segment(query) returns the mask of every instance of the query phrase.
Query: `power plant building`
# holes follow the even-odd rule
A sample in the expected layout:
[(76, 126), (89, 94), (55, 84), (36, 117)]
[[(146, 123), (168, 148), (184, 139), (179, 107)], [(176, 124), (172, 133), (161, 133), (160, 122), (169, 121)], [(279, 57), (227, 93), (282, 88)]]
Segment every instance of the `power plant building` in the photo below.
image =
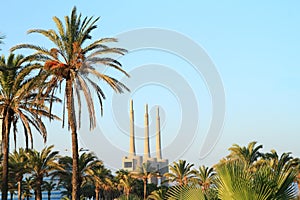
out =
[(160, 122), (159, 107), (157, 107), (156, 114), (156, 131), (155, 135), (156, 139), (156, 157), (151, 157), (150, 153), (149, 132), (149, 125), (148, 108), (148, 104), (145, 105), (144, 126), (144, 152), (143, 156), (137, 155), (135, 149), (135, 140), (134, 115), (133, 102), (131, 99), (130, 104), (130, 128), (129, 155), (122, 158), (122, 168), (130, 172), (136, 171), (141, 167), (143, 163), (150, 163), (150, 166), (161, 175), (168, 172), (168, 160), (162, 158), (161, 141), (161, 133)]

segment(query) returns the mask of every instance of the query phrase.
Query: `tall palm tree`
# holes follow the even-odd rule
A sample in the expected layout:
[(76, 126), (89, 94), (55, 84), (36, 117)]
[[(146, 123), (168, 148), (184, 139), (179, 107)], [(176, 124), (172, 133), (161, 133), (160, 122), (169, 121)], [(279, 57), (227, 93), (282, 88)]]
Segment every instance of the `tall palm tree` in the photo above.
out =
[(228, 149), (231, 151), (231, 152), (228, 158), (232, 160), (237, 159), (239, 159), (245, 162), (249, 166), (259, 159), (262, 155), (262, 154), (259, 150), (264, 147), (262, 145), (254, 146), (258, 143), (255, 141), (251, 142), (250, 142), (247, 147), (242, 147), (236, 144), (232, 144), (234, 145)]
[[(57, 117), (49, 113), (49, 108), (37, 98), (38, 95), (35, 91), (39, 85), (34, 76), (29, 76), (31, 71), (39, 67), (38, 65), (31, 65), (23, 66), (23, 56), (19, 55), (10, 54), (7, 60), (3, 55), (0, 60), (0, 65), (10, 70), (0, 70), (0, 114), (2, 117), (2, 128), (3, 158), (2, 181), (2, 199), (7, 200), (8, 168), (9, 142), (9, 134), (12, 128), (14, 135), (15, 144), (16, 144), (17, 124), (20, 121), (24, 129), (24, 133), (26, 142), (26, 148), (28, 145), (28, 138), (30, 138), (31, 144), (33, 146), (31, 126), (33, 126), (43, 137), (45, 142), (46, 140), (47, 132), (42, 120), (41, 116), (46, 116), (52, 118)], [(44, 98), (47, 102), (50, 99)]]
[(40, 153), (39, 151), (30, 149), (27, 154), (29, 162), (28, 163), (28, 167), (31, 171), (31, 173), (35, 181), (35, 186), (36, 200), (41, 200), (42, 198), (42, 192), (41, 187), (43, 183), (43, 178), (48, 175), (51, 171), (62, 169), (59, 165), (57, 161), (58, 155), (58, 151), (53, 151), (53, 145), (52, 145), (48, 147), (45, 147)]
[[(80, 126), (81, 103), (80, 92), (84, 94), (89, 115), (90, 129), (92, 129), (96, 126), (95, 111), (90, 89), (91, 87), (98, 96), (102, 114), (102, 101), (105, 97), (101, 88), (90, 76), (94, 77), (97, 79), (102, 80), (117, 92), (121, 93), (129, 88), (114, 78), (97, 71), (96, 68), (102, 65), (113, 68), (123, 73), (128, 76), (128, 75), (121, 67), (121, 63), (110, 57), (113, 53), (123, 55), (126, 51), (120, 48), (110, 48), (104, 43), (111, 42), (116, 42), (116, 38), (105, 38), (96, 40), (87, 46), (83, 45), (91, 39), (91, 32), (97, 28), (96, 23), (100, 18), (86, 17), (82, 20), (81, 15), (77, 15), (76, 11), (76, 7), (74, 7), (70, 16), (65, 16), (65, 26), (59, 18), (52, 17), (57, 27), (57, 31), (53, 30), (45, 30), (37, 29), (29, 30), (28, 33), (37, 33), (41, 34), (47, 38), (53, 43), (55, 47), (48, 49), (36, 45), (24, 44), (17, 45), (11, 49), (13, 51), (17, 49), (28, 48), (36, 51), (24, 59), (28, 61), (35, 60), (43, 63), (43, 69), (40, 74), (41, 79), (46, 80), (51, 79), (45, 90), (50, 93), (56, 90), (61, 84), (65, 83), (64, 97), (66, 98), (64, 109), (66, 106), (68, 119), (68, 125), (71, 131), (72, 145), (73, 172), (72, 183), (72, 200), (79, 199), (79, 191), (78, 150), (78, 144), (77, 131)], [(75, 109), (75, 97), (77, 97), (78, 107), (78, 121), (76, 120)]]
[(147, 162), (144, 162), (141, 167), (139, 167), (137, 171), (135, 171), (131, 172), (132, 176), (135, 178), (141, 179), (143, 181), (144, 189), (144, 200), (146, 200), (147, 190), (147, 185), (148, 179), (149, 179), (156, 175), (155, 169), (152, 166), (151, 168), (151, 163)]
[(18, 200), (21, 200), (22, 198), (22, 182), (24, 174), (25, 174), (28, 172), (27, 163), (28, 161), (25, 150), (22, 148), (20, 148), (19, 151), (15, 151), (9, 155), (9, 171), (10, 177), (14, 178), (17, 183), (18, 191)]
[(166, 173), (163, 175), (169, 179), (169, 180), (173, 182), (177, 182), (180, 185), (187, 185), (189, 181), (194, 177), (192, 167), (195, 165), (193, 164), (187, 163), (186, 160), (179, 160), (177, 164), (177, 162), (173, 162), (173, 165), (170, 165), (170, 171), (172, 172)]

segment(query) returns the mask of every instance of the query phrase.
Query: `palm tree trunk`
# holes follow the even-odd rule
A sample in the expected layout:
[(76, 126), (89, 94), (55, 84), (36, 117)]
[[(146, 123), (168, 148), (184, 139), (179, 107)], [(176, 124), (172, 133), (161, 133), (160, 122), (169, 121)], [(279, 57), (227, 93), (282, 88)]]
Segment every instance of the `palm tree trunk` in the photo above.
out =
[(14, 192), (12, 192), (14, 191), (10, 192), (10, 199), (13, 200)]
[(78, 200), (80, 199), (79, 190), (80, 189), (79, 182), (78, 160), (79, 159), (78, 152), (78, 147), (77, 132), (76, 121), (74, 111), (74, 105), (73, 94), (72, 81), (69, 77), (66, 81), (66, 86), (65, 91), (67, 99), (67, 104), (68, 120), (68, 124), (71, 129), (72, 145), (72, 160), (73, 158), (72, 165), (72, 200)]
[(2, 200), (7, 200), (8, 198), (8, 165), (9, 147), (9, 138), (10, 124), (11, 126), (10, 119), (11, 117), (8, 110), (6, 108), (3, 113), (4, 115), (4, 119), (2, 123), (2, 138), (3, 152), (2, 171), (2, 191), (1, 189), (2, 195)]
[(48, 191), (48, 200), (51, 200), (51, 191)]
[(146, 196), (147, 186), (147, 179), (142, 181), (144, 182), (144, 200), (146, 200)]
[(36, 200), (42, 200), (42, 192), (41, 187), (43, 180), (41, 177), (37, 177), (36, 182), (36, 193), (35, 191), (36, 195)]
[(21, 200), (21, 197), (22, 193), (21, 195), (22, 189), (21, 190), (22, 182), (22, 178), (19, 182), (18, 180), (18, 200)]
[(99, 200), (99, 193), (100, 191), (97, 187), (95, 190), (95, 200)]

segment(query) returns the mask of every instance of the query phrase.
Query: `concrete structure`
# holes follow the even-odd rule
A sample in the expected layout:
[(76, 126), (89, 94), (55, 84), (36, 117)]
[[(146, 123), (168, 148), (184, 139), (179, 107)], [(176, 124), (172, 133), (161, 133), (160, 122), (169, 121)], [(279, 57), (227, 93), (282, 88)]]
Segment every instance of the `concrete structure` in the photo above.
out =
[(135, 147), (135, 141), (134, 126), (134, 113), (133, 106), (133, 102), (131, 99), (130, 104), (130, 141), (129, 156), (132, 157), (136, 156)]
[(148, 106), (146, 103), (145, 108), (145, 117), (144, 122), (145, 128), (145, 132), (144, 147), (144, 159), (146, 159), (146, 160), (150, 158), (150, 153), (149, 138), (149, 126), (148, 111)]
[(161, 146), (161, 136), (160, 129), (161, 131), (160, 124), (159, 108), (158, 106), (157, 109), (157, 115), (156, 130), (157, 131), (156, 134), (156, 155), (157, 159), (161, 160), (162, 159)]
[(128, 157), (123, 157), (122, 162), (122, 168), (129, 171), (133, 171), (139, 168), (142, 164), (142, 156), (136, 156), (135, 145), (135, 140), (134, 117), (133, 102), (131, 99), (130, 104), (130, 138), (129, 153)]
[[(144, 132), (144, 152), (143, 156), (137, 156), (135, 150), (135, 140), (134, 121), (134, 117), (133, 102), (131, 99), (130, 104), (130, 138), (129, 155), (122, 158), (122, 166), (124, 170), (131, 171), (137, 171), (141, 167), (143, 163), (150, 163), (151, 167), (155, 171), (161, 175), (168, 172), (168, 166), (169, 164), (167, 159), (162, 159), (161, 142), (161, 133), (160, 124), (159, 107), (157, 107), (156, 118), (156, 157), (152, 158), (150, 153), (149, 132), (149, 124), (148, 107), (147, 103), (145, 106), (144, 125), (145, 125)], [(159, 184), (160, 180), (156, 179), (152, 179), (151, 182)]]

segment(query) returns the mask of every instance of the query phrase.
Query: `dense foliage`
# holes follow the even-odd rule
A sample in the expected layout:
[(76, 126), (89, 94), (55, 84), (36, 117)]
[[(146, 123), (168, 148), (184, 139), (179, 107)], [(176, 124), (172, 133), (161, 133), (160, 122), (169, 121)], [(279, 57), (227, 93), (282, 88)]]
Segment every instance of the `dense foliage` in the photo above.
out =
[[(247, 147), (242, 147), (235, 145), (229, 148), (230, 152), (228, 156), (212, 167), (200, 166), (198, 168), (184, 160), (180, 160), (171, 164), (169, 172), (163, 175), (170, 181), (158, 187), (158, 186), (147, 181), (155, 176), (156, 172), (152, 168), (150, 163), (144, 164), (137, 172), (131, 172), (120, 170), (113, 173), (105, 167), (103, 161), (99, 160), (96, 155), (90, 152), (80, 152), (79, 160), (80, 182), (80, 195), (82, 199), (90, 198), (99, 199), (150, 199), (154, 200), (173, 199), (225, 200), (229, 199), (270, 200), (277, 200), (296, 199), (297, 191), (296, 182), (300, 163), (298, 158), (293, 158), (290, 153), (284, 153), (280, 156), (273, 150), (267, 153), (252, 151), (257, 157), (250, 162), (243, 158), (246, 156), (236, 152), (245, 152), (248, 156), (251, 151), (236, 151), (237, 148), (244, 149), (255, 146), (254, 142)], [(9, 177), (9, 191), (13, 194), (18, 194), (19, 199), (26, 199), (40, 194), (43, 190), (50, 200), (53, 191), (60, 191), (61, 196), (65, 199), (70, 199), (72, 191), (72, 158), (68, 156), (61, 156), (51, 146), (45, 148), (39, 152), (32, 149), (26, 150), (22, 148), (10, 154), (9, 159), (10, 176)]]

